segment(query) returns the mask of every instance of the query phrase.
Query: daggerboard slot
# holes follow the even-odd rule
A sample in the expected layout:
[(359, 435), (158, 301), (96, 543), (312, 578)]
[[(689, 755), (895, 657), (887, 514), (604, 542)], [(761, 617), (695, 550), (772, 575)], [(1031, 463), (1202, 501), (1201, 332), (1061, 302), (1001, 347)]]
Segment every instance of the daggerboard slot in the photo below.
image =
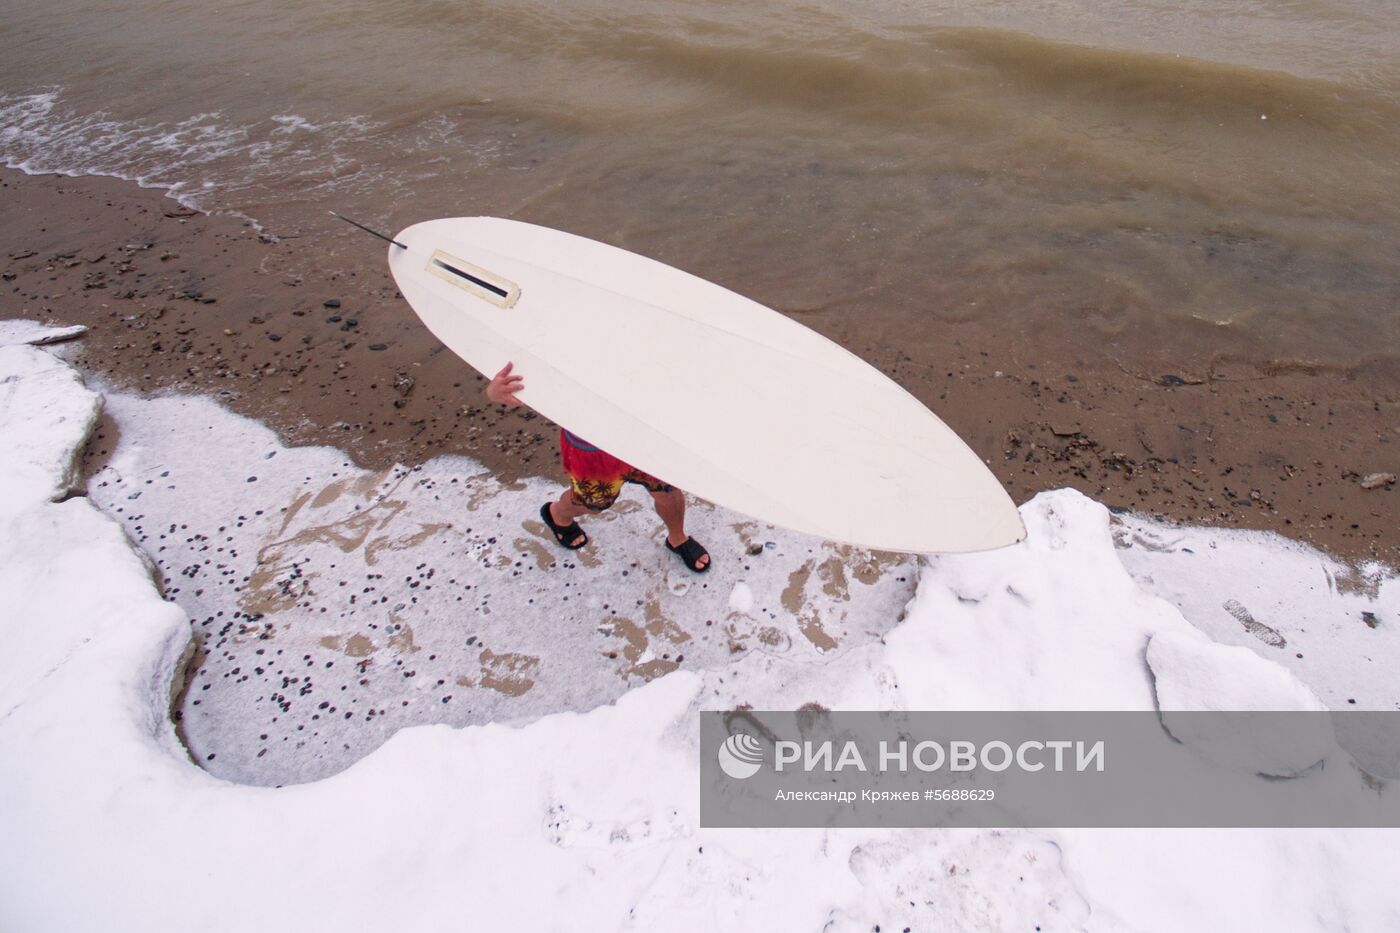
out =
[(426, 270), (438, 277), (503, 308), (511, 308), (519, 298), (521, 288), (514, 283), (477, 266), (438, 250), (430, 260)]

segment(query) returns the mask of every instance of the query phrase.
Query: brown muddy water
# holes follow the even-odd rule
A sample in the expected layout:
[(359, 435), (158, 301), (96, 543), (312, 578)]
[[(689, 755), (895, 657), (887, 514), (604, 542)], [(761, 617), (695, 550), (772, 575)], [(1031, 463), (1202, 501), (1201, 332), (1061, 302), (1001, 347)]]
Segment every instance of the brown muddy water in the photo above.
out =
[(1149, 371), (1217, 364), (1393, 373), (1400, 364), (1400, 27), (1385, 0), (1189, 0), (1169, 3), (1066, 0), (1026, 11), (1011, 2), (676, 2), (664, 4), (353, 0), (202, 2), (140, 0), (119, 4), (0, 2), (0, 161), (27, 171), (114, 175), (161, 188), (199, 209), (243, 214), (277, 237), (305, 237), (307, 264), (375, 264), (380, 254), (326, 217), (328, 207), (391, 229), (445, 214), (499, 214), (567, 229), (663, 259), (796, 315), (820, 311), (918, 358), (938, 355), (931, 326), (974, 319), (1002, 329), (1009, 348), (1068, 347)]

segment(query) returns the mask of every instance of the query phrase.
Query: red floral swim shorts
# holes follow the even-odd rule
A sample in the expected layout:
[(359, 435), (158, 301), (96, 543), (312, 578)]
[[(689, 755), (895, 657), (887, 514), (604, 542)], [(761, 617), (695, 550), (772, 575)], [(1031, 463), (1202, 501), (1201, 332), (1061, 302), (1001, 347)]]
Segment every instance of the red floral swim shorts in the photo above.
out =
[(561, 459), (564, 470), (570, 476), (574, 497), (578, 503), (593, 511), (604, 511), (614, 503), (627, 482), (641, 485), (651, 492), (671, 492), (673, 487), (651, 475), (635, 468), (581, 439), (566, 430), (561, 429), (560, 438)]

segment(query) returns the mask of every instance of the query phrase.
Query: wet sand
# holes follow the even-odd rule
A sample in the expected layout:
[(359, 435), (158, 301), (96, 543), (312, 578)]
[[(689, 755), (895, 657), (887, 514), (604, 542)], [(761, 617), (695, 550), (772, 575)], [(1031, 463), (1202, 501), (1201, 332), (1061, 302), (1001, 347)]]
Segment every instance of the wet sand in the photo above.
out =
[[(238, 412), (264, 420), (291, 444), (334, 444), (370, 470), (456, 452), (477, 458), (507, 480), (526, 475), (559, 477), (554, 426), (530, 413), (502, 412), (480, 394), (483, 380), (437, 343), (397, 295), (377, 242), (355, 231), (274, 240), (239, 218), (192, 213), (158, 192), (113, 179), (25, 175), (0, 172), (0, 314), (91, 327), (80, 341), (79, 365), (125, 386), (151, 392), (178, 390), (211, 394)], [(933, 323), (912, 345), (899, 314), (828, 309), (800, 313), (798, 319), (867, 359), (925, 401), (983, 456), (1019, 503), (1043, 489), (1072, 486), (1110, 505), (1186, 522), (1277, 531), (1349, 560), (1377, 559), (1400, 566), (1400, 491), (1394, 483), (1365, 488), (1364, 478), (1400, 471), (1400, 387), (1387, 371), (1219, 362), (1173, 371), (1161, 363), (1105, 358), (1096, 346), (1074, 344), (1069, 322), (1062, 342), (1033, 341), (977, 319)]]

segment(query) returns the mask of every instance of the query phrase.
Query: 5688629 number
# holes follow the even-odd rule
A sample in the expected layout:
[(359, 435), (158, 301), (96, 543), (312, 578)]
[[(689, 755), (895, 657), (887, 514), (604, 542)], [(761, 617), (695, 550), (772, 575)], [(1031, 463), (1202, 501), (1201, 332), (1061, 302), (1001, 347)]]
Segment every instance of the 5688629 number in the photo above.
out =
[(991, 801), (995, 799), (995, 790), (988, 788), (939, 788), (926, 793), (925, 798), (937, 801)]

